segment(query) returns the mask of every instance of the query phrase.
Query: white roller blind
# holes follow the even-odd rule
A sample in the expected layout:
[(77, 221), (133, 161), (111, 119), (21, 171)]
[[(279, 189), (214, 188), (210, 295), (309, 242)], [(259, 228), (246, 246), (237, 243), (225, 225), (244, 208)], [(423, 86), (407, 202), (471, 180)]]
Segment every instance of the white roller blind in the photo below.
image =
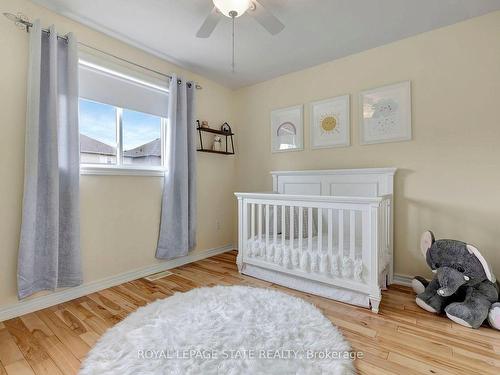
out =
[(83, 98), (119, 107), (168, 118), (168, 96), (167, 83), (153, 80), (145, 80), (144, 76), (134, 75), (127, 72), (111, 69), (80, 59), (79, 69), (80, 87), (79, 95)]

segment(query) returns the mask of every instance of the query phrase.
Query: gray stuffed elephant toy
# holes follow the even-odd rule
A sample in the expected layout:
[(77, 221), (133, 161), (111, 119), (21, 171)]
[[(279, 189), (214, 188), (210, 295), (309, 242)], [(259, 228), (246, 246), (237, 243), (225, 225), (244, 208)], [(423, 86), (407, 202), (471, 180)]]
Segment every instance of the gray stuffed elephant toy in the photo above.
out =
[(435, 274), (433, 279), (429, 282), (425, 278), (418, 276), (413, 279), (412, 284), (413, 288), (417, 294), (416, 301), (417, 305), (430, 312), (438, 314), (444, 312), (452, 321), (468, 327), (479, 328), (487, 318), (493, 328), (500, 329), (500, 317), (499, 286), (491, 269), (484, 258), (474, 246), (456, 240), (435, 240), (433, 233), (428, 231), (421, 236), (421, 250), (426, 259), (427, 264)]

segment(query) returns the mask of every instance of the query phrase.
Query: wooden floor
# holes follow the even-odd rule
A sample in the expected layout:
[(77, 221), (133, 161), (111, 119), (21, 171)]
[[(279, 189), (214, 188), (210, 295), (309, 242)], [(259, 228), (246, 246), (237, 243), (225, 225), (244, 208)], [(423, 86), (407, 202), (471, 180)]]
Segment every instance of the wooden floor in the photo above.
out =
[(420, 309), (415, 305), (413, 292), (405, 287), (393, 286), (384, 293), (379, 315), (373, 314), (369, 310), (298, 292), (238, 274), (235, 264), (236, 252), (230, 252), (171, 270), (174, 274), (153, 282), (141, 279), (127, 283), (53, 307), (0, 323), (0, 375), (47, 374), (51, 375), (76, 374), (87, 352), (104, 332), (139, 307), (157, 299), (165, 298), (178, 291), (184, 292), (194, 288), (204, 286), (241, 284), (274, 288), (303, 298), (318, 306), (330, 320), (340, 328), (355, 350), (364, 352), (364, 358), (355, 362), (359, 374), (500, 374), (500, 332), (484, 327), (474, 330), (460, 326), (443, 317), (437, 317)]

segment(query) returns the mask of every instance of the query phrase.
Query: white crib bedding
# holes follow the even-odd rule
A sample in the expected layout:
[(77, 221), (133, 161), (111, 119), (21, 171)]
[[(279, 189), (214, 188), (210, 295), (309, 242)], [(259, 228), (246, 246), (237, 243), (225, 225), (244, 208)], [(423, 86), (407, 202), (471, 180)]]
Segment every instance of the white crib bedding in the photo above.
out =
[[(258, 236), (256, 236), (247, 243), (253, 247), (251, 248), (265, 248), (266, 244), (265, 234), (264, 233), (259, 241)], [(269, 246), (278, 248), (282, 248), (283, 244), (282, 240), (282, 236), (278, 233), (275, 245), (273, 235), (269, 235)], [(319, 241), (319, 237), (314, 235), (311, 239), (311, 252), (317, 252)], [(322, 246), (322, 252), (328, 252), (328, 235), (323, 233), (321, 242)], [(302, 251), (309, 251), (309, 242), (308, 238), (302, 238)], [(361, 258), (362, 247), (356, 244), (354, 251), (355, 258)], [(344, 245), (343, 256), (345, 257), (349, 257), (350, 253), (349, 245), (348, 243)], [(291, 240), (285, 238), (284, 248), (288, 250), (292, 250), (291, 244)], [(299, 238), (293, 238), (293, 250), (299, 250)], [(338, 254), (338, 245), (333, 242), (332, 247), (333, 253)]]
[[(344, 246), (343, 252), (339, 254), (337, 242), (332, 244), (332, 252), (328, 253), (328, 234), (323, 234), (321, 238), (322, 250), (318, 252), (318, 246), (320, 237), (316, 236), (312, 237), (310, 248), (308, 238), (302, 238), (302, 251), (299, 251), (299, 238), (293, 238), (293, 248), (290, 239), (285, 238), (284, 243), (281, 235), (277, 236), (276, 242), (274, 242), (274, 237), (270, 235), (266, 245), (266, 239), (264, 234), (259, 240), (258, 236), (248, 240), (248, 247), (247, 256), (288, 268), (295, 268), (310, 272), (317, 272), (335, 277), (351, 278), (358, 281), (362, 281), (365, 267), (362, 263), (362, 246), (355, 246), (354, 251), (354, 258), (350, 254), (350, 248)], [(382, 270), (389, 264), (390, 258), (387, 253), (379, 259), (379, 269)]]

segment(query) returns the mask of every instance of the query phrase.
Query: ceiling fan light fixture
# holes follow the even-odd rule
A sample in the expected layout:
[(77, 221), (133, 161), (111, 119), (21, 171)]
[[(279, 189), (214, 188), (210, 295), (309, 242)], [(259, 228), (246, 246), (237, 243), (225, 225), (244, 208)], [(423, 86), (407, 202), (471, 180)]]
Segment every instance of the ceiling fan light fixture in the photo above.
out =
[(225, 16), (231, 18), (235, 17), (239, 17), (245, 13), (252, 5), (251, 0), (213, 0), (215, 7)]

